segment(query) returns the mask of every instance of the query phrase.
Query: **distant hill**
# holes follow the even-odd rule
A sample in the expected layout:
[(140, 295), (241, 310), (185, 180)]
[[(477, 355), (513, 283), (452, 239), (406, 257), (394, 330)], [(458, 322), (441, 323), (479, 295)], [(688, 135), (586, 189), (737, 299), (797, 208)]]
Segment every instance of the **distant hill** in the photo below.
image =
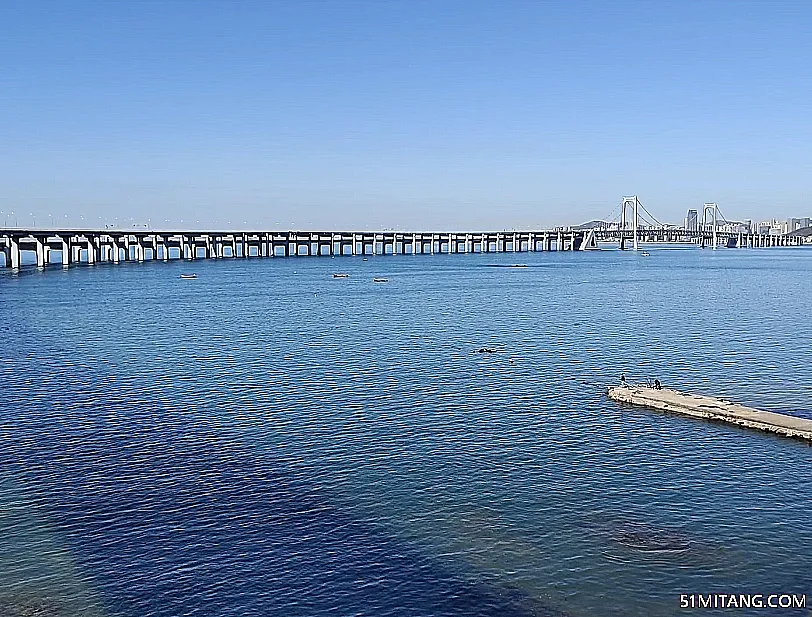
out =
[(571, 228), (575, 230), (580, 230), (600, 228), (608, 227), (610, 224), (609, 222), (598, 220), (594, 220), (575, 226)]
[(792, 237), (796, 237), (800, 236), (803, 237), (807, 237), (812, 236), (812, 227), (804, 227), (806, 228), (801, 228), (787, 234), (788, 236)]

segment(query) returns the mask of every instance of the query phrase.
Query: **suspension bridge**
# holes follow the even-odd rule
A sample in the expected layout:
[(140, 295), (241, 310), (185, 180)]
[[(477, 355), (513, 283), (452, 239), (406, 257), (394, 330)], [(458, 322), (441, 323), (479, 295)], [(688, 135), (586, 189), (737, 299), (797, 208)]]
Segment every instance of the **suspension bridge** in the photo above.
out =
[(644, 206), (636, 195), (622, 198), (619, 206), (603, 221), (592, 227), (596, 232), (597, 239), (603, 242), (618, 242), (621, 249), (629, 248), (629, 243), (637, 251), (641, 242), (670, 243), (694, 243), (701, 247), (750, 248), (797, 246), (803, 244), (805, 238), (812, 237), (812, 229), (808, 228), (785, 234), (758, 233), (749, 226), (726, 218), (717, 204), (710, 202), (703, 204), (701, 220), (697, 217), (692, 226), (667, 225), (661, 222)]
[(404, 232), (310, 231), (150, 229), (0, 228), (0, 248), (5, 268), (20, 268), (25, 261), (37, 266), (133, 262), (149, 260), (179, 260), (321, 256), (399, 255), (599, 250), (603, 248), (637, 249), (649, 243), (690, 242), (702, 247), (753, 248), (802, 245), (807, 237), (803, 234), (770, 235), (754, 233), (748, 229), (734, 229), (715, 203), (704, 203), (702, 222), (693, 229), (661, 223), (635, 196), (623, 198), (615, 212), (597, 225), (523, 231), (463, 232)]

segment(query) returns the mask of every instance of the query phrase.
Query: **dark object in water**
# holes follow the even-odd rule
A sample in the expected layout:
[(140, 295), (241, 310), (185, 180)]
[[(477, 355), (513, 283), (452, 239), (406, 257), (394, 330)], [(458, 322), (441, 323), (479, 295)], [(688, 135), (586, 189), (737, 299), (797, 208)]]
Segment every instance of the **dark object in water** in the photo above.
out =
[(476, 353), (494, 353), (497, 351), (496, 348), (482, 347), (484, 348), (479, 348)]
[(384, 283), (389, 282), (389, 279), (385, 278), (375, 278), (374, 277), (373, 282), (378, 283)]
[(643, 552), (676, 552), (687, 551), (693, 544), (690, 538), (684, 534), (677, 531), (664, 529), (660, 530), (650, 528), (644, 525), (623, 525), (612, 534), (612, 539), (617, 543), (628, 548)]
[(487, 264), (486, 267), (503, 268), (528, 268), (528, 264)]
[(349, 274), (345, 273), (335, 273), (331, 276), (333, 276), (333, 278), (349, 278)]

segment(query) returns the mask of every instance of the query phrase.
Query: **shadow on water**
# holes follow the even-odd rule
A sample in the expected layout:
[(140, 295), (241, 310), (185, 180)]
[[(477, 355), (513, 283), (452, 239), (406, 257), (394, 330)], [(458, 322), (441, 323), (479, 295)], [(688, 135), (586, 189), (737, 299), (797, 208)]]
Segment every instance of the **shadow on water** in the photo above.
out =
[(99, 617), (104, 614), (100, 601), (79, 570), (71, 553), (37, 513), (31, 501), (24, 499), (18, 488), (6, 477), (0, 480), (0, 617), (26, 616), (61, 617), (80, 615), (87, 617)]
[[(82, 429), (13, 447), (0, 461), (0, 472), (21, 476), (42, 505), (36, 510), (63, 530), (65, 542), (100, 591), (110, 614), (155, 617), (193, 613), (227, 615), (239, 606), (243, 615), (367, 614), (372, 615), (501, 615), (560, 617), (566, 614), (514, 587), (499, 584), (469, 568), (456, 571), (430, 557), (416, 545), (383, 533), (381, 526), (334, 506), (314, 484), (262, 451), (201, 429), (175, 434), (135, 425), (113, 438), (98, 421), (85, 417)], [(13, 595), (0, 598), (3, 615), (61, 615), (59, 608), (33, 596)]]
[(626, 513), (595, 512), (584, 518), (584, 525), (603, 546), (602, 554), (607, 560), (622, 563), (655, 563), (689, 565), (695, 567), (718, 567), (730, 561), (734, 554), (729, 548), (719, 543), (668, 524), (664, 522), (652, 521)]

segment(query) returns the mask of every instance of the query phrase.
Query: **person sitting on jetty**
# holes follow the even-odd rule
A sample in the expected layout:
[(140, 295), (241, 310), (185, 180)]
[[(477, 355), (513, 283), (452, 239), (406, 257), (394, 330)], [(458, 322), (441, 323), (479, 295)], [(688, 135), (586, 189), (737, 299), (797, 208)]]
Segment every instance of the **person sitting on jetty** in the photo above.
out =
[(625, 374), (621, 374), (620, 379), (620, 383), (621, 387), (628, 387), (627, 380), (626, 382)]
[(663, 389), (662, 388), (660, 381), (657, 379), (655, 379), (654, 382), (654, 389), (659, 390)]

